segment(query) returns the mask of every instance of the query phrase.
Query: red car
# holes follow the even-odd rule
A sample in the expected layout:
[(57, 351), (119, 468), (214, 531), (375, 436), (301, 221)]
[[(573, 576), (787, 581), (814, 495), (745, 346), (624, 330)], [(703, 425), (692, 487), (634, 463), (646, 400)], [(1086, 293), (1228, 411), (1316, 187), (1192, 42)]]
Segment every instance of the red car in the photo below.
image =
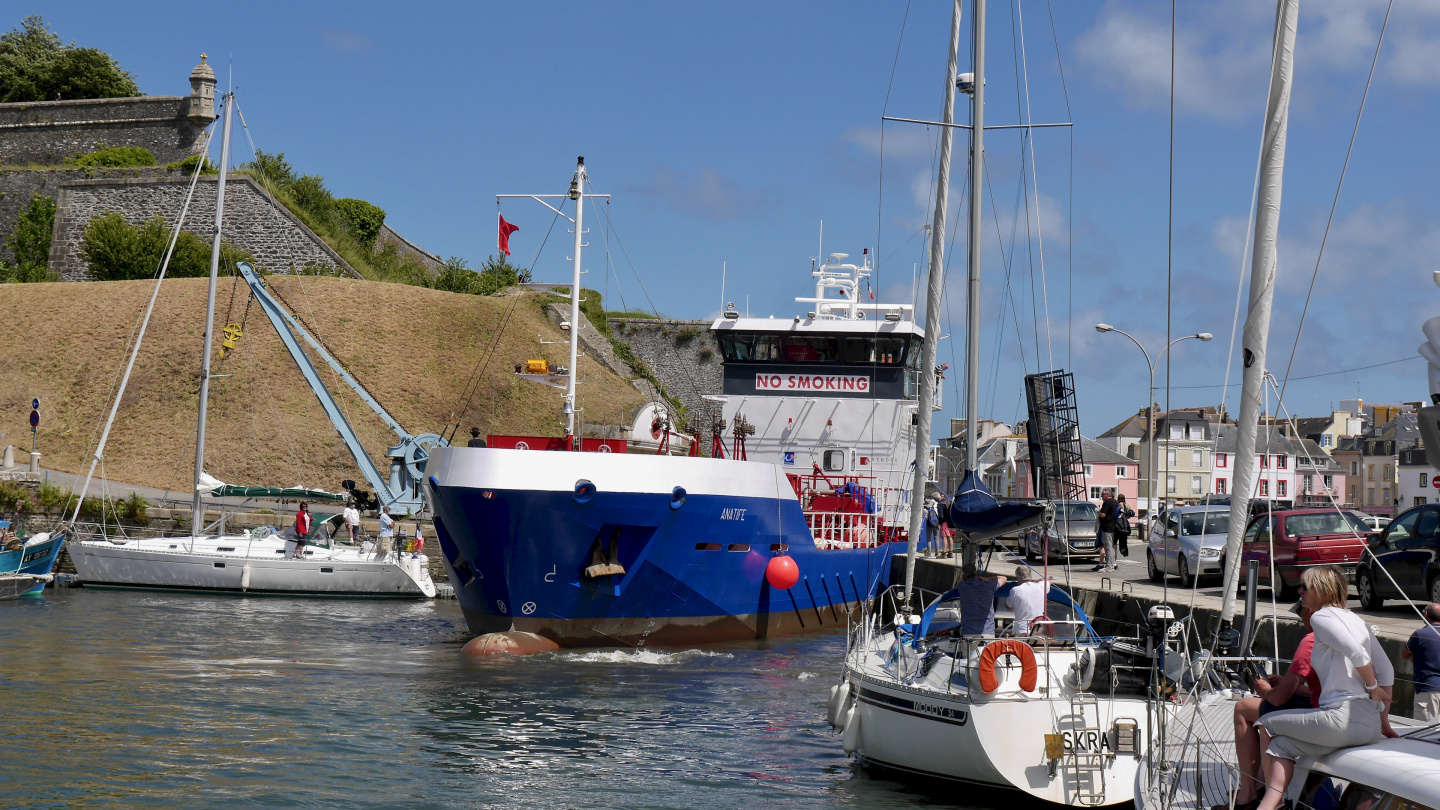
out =
[(1261, 585), (1269, 585), (1274, 577), (1279, 579), (1278, 599), (1295, 599), (1304, 569), (1321, 565), (1340, 565), (1348, 576), (1353, 576), (1374, 531), (1354, 512), (1329, 508), (1309, 508), (1276, 511), (1255, 516), (1247, 526), (1242, 547), (1240, 584), (1243, 588), (1246, 563), (1251, 559), (1258, 561), (1258, 578)]

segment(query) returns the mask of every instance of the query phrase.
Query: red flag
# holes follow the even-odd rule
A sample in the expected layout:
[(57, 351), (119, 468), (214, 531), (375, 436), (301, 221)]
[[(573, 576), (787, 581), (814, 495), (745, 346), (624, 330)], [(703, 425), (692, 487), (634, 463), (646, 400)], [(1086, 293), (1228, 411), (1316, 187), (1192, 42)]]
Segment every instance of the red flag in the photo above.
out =
[(503, 215), (499, 215), (498, 230), (498, 239), (497, 243), (499, 251), (508, 257), (511, 252), (509, 248), (509, 238), (512, 233), (519, 230), (519, 227), (508, 222), (504, 219)]

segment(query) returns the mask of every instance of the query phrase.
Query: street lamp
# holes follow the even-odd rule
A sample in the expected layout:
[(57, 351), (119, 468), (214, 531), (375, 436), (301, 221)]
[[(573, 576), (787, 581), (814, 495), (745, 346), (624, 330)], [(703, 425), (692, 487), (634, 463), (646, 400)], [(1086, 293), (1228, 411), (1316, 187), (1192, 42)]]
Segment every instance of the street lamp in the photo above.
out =
[(1155, 447), (1158, 440), (1158, 431), (1154, 412), (1155, 378), (1156, 365), (1166, 352), (1175, 345), (1187, 339), (1196, 339), (1207, 342), (1214, 338), (1210, 332), (1204, 332), (1183, 336), (1171, 342), (1152, 359), (1144, 347), (1135, 337), (1109, 324), (1100, 323), (1095, 326), (1096, 331), (1100, 333), (1115, 332), (1128, 338), (1141, 350), (1146, 360), (1150, 372), (1149, 395), (1147, 402), (1147, 432), (1151, 433), (1149, 445), (1149, 516), (1152, 521), (1155, 516), (1157, 500), (1155, 493), (1158, 486), (1158, 479), (1155, 455)]

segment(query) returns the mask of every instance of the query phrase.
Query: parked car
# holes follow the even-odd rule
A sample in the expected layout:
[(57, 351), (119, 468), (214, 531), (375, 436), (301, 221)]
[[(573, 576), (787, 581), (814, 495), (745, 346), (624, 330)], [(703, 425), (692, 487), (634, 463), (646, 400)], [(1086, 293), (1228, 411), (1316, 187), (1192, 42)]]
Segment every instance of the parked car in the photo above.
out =
[(1152, 582), (1162, 582), (1167, 574), (1177, 575), (1185, 587), (1190, 587), (1196, 578), (1212, 574), (1223, 574), (1222, 558), (1229, 528), (1230, 510), (1201, 505), (1174, 508), (1162, 511), (1150, 530), (1146, 552), (1147, 571)]
[(1357, 567), (1355, 581), (1362, 606), (1370, 610), (1381, 608), (1386, 598), (1407, 598), (1427, 602), (1440, 601), (1440, 506), (1432, 504), (1413, 508), (1397, 517), (1372, 539), (1370, 548), (1375, 557), (1367, 556)]
[(1368, 514), (1357, 513), (1358, 517), (1373, 530), (1378, 532), (1386, 528), (1393, 520), (1388, 517), (1366, 515)]
[[(1097, 537), (1098, 507), (1090, 501), (1054, 501), (1055, 511), (1054, 524), (1047, 529), (1049, 540), (1049, 558), (1064, 559), (1068, 554), (1071, 558), (1078, 557), (1090, 558), (1098, 556)], [(1027, 560), (1036, 560), (1045, 553), (1045, 539), (1040, 530), (1029, 530), (1024, 537), (1024, 552)]]
[(1277, 596), (1283, 600), (1295, 599), (1304, 569), (1321, 565), (1340, 565), (1348, 576), (1353, 576), (1373, 533), (1370, 527), (1353, 511), (1328, 508), (1307, 508), (1278, 511), (1252, 518), (1246, 529), (1241, 554), (1242, 567), (1252, 559), (1258, 562), (1258, 578), (1261, 585), (1278, 586)]

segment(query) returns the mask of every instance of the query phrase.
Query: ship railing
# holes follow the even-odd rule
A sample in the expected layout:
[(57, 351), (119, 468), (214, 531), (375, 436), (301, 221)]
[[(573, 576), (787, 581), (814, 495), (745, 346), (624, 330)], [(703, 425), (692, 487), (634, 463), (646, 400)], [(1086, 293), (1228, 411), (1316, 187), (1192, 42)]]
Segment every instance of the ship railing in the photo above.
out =
[(878, 515), (861, 513), (828, 512), (804, 512), (806, 519), (817, 547), (822, 550), (842, 549), (875, 548), (885, 541), (880, 530)]

